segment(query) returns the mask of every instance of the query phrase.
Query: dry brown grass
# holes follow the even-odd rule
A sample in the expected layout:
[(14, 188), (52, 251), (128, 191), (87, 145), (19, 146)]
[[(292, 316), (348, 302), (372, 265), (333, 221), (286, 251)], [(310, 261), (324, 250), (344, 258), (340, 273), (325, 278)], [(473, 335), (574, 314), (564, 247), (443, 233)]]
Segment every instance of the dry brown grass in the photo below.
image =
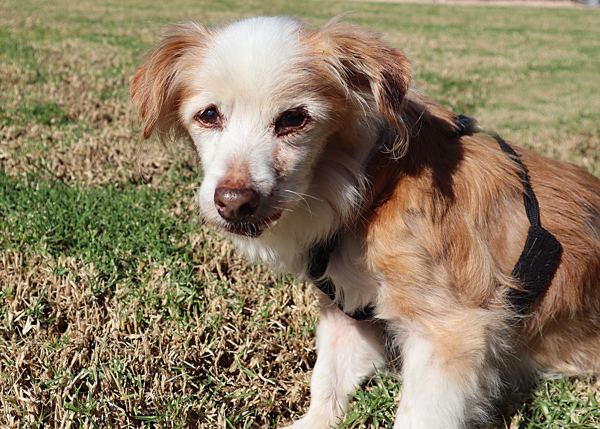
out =
[[(259, 408), (261, 412), (250, 419), (256, 424), (265, 424), (276, 415), (302, 411), (307, 396), (306, 375), (315, 359), (311, 337), (297, 334), (306, 330), (302, 319), (310, 316), (314, 306), (314, 296), (301, 285), (270, 292), (278, 280), (258, 266), (251, 266), (232, 255), (230, 247), (214, 237), (200, 234), (196, 237), (216, 257), (202, 266), (204, 279), (213, 279), (202, 292), (210, 303), (205, 314), (197, 314), (185, 324), (172, 320), (161, 311), (150, 312), (140, 296), (128, 297), (131, 291), (127, 284), (118, 285), (113, 294), (99, 299), (91, 293), (94, 266), (82, 264), (71, 257), (55, 261), (44, 258), (23, 260), (22, 255), (5, 251), (0, 265), (3, 283), (12, 285), (11, 299), (6, 300), (9, 325), (0, 327), (0, 354), (6, 357), (0, 363), (3, 381), (0, 385), (0, 403), (5, 417), (0, 420), (5, 427), (39, 426), (48, 427), (139, 427), (144, 423), (143, 416), (162, 415), (161, 427), (226, 427), (225, 419), (246, 409)], [(167, 270), (159, 265), (153, 268), (146, 285), (158, 296), (165, 295)], [(43, 327), (27, 313), (40, 297), (41, 288), (49, 308), (45, 309), (53, 323)], [(71, 269), (67, 275), (56, 275), (56, 266)], [(146, 323), (138, 323), (137, 311), (144, 311)], [(73, 410), (87, 407), (84, 418)], [(219, 399), (219, 406), (207, 404)], [(248, 297), (242, 305), (239, 296)], [(171, 402), (184, 401), (179, 407)], [(219, 383), (206, 382), (211, 377)], [(239, 307), (230, 304), (238, 300)], [(263, 318), (269, 321), (263, 327)]]
[[(135, 143), (138, 138), (136, 131), (136, 114), (131, 107), (125, 92), (131, 77), (134, 61), (114, 49), (100, 47), (76, 40), (66, 40), (58, 43), (42, 40), (25, 42), (25, 47), (35, 51), (35, 64), (4, 64), (0, 72), (3, 93), (1, 100), (5, 110), (12, 113), (11, 123), (2, 126), (2, 142), (0, 158), (5, 169), (11, 174), (20, 174), (31, 169), (33, 164), (63, 181), (97, 184), (121, 180), (137, 180), (138, 172), (135, 156)], [(173, 162), (163, 150), (151, 150), (141, 165), (147, 179), (168, 169)], [(50, 110), (47, 121), (32, 121), (28, 114), (44, 115), (43, 107)], [(116, 76), (106, 76), (107, 60), (110, 67), (113, 63), (118, 69)], [(44, 69), (43, 79), (38, 76), (40, 72), (36, 65)], [(41, 26), (41, 18), (36, 24)]]

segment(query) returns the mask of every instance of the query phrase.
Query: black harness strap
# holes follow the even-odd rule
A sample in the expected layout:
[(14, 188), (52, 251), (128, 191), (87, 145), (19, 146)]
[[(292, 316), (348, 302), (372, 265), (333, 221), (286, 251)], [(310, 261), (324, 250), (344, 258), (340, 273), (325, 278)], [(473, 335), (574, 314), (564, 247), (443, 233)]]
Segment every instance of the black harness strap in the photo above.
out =
[[(539, 204), (531, 185), (527, 170), (520, 157), (504, 140), (495, 134), (491, 134), (500, 146), (502, 151), (510, 157), (519, 167), (519, 176), (523, 185), (523, 198), (525, 210), (530, 223), (530, 226), (523, 251), (511, 274), (521, 285), (521, 289), (510, 290), (509, 301), (515, 312), (522, 315), (528, 311), (533, 304), (545, 291), (559, 264), (562, 250), (560, 243), (552, 234), (540, 226)], [(475, 119), (460, 114), (456, 123), (457, 127), (456, 136), (473, 134), (480, 131)]]
[(328, 240), (318, 244), (309, 251), (309, 259), (308, 263), (307, 274), (310, 279), (315, 285), (319, 289), (329, 297), (332, 301), (336, 302), (336, 288), (331, 279), (325, 275), (328, 266), (331, 253), (337, 246), (338, 239), (337, 234)]
[[(519, 167), (519, 176), (523, 185), (523, 199), (526, 212), (530, 225), (524, 249), (511, 274), (519, 283), (523, 287), (510, 291), (508, 299), (510, 304), (515, 312), (521, 315), (527, 312), (546, 289), (558, 266), (561, 255), (561, 246), (558, 240), (549, 232), (540, 226), (539, 204), (531, 186), (527, 169), (514, 149), (496, 134), (492, 134), (504, 153), (508, 155)], [(337, 232), (332, 238), (313, 247), (309, 252), (309, 257), (307, 274), (311, 281), (324, 293), (344, 312), (343, 295), (336, 301), (336, 288), (331, 278), (325, 275), (329, 262), (331, 254), (338, 244), (339, 237)], [(464, 115), (458, 115), (456, 122), (456, 130), (451, 137), (457, 137), (474, 134), (481, 131), (475, 119)], [(357, 320), (377, 320), (374, 316), (374, 304), (370, 304), (347, 315)]]

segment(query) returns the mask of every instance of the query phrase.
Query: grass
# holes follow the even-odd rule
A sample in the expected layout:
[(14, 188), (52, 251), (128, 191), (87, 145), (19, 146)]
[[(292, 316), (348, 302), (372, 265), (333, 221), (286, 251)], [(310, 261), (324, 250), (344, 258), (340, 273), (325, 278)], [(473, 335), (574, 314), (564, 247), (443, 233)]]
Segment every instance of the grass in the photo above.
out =
[[(316, 26), (338, 13), (354, 11), (345, 18), (383, 32), (388, 41), (403, 48), (412, 59), (416, 82), (429, 96), (461, 113), (471, 114), (506, 138), (556, 158), (572, 161), (600, 176), (600, 88), (597, 83), (600, 66), (600, 29), (597, 10), (513, 8), (352, 2), (226, 1), (182, 0), (161, 4), (138, 0), (66, 3), (62, 0), (3, 1), (0, 9), (0, 427), (178, 427), (223, 428), (276, 427), (302, 415), (308, 406), (310, 373), (316, 359), (314, 340), (317, 312), (314, 296), (308, 287), (239, 258), (230, 245), (204, 227), (192, 200), (198, 180), (195, 162), (186, 149), (175, 145), (167, 150), (149, 143), (139, 161), (134, 160), (141, 125), (128, 99), (128, 86), (136, 66), (165, 24), (192, 18), (211, 25), (255, 14), (290, 14)], [(600, 426), (600, 387), (595, 377), (549, 379), (535, 389), (508, 399), (498, 410), (493, 428), (596, 428)], [(379, 374), (358, 391), (342, 427), (390, 427), (401, 384), (390, 374)]]
[[(175, 426), (214, 418), (216, 404), (232, 404), (223, 417), (238, 425), (257, 417), (247, 411), (249, 400), (269, 402), (257, 381), (275, 385), (270, 366), (278, 366), (254, 359), (252, 354), (259, 349), (265, 358), (285, 356), (288, 344), (307, 346), (316, 320), (291, 308), (286, 317), (298, 319), (290, 324), (265, 327), (282, 306), (301, 302), (307, 314), (312, 297), (297, 285), (294, 298), (282, 291), (285, 282), (231, 255), (231, 251), (219, 238), (209, 235), (192, 219), (195, 214), (185, 197), (178, 202), (175, 194), (129, 184), (86, 187), (53, 180), (34, 180), (31, 176), (12, 178), (2, 171), (0, 182), (3, 288), (0, 298), (1, 348), (8, 352), (0, 367), (5, 378), (6, 399), (13, 397), (12, 388), (23, 381), (32, 395), (28, 401), (35, 412), (14, 407), (8, 410), (10, 423), (34, 426), (39, 412), (43, 422), (61, 425), (64, 420), (80, 425), (111, 427), (120, 419), (143, 426), (154, 421)], [(261, 344), (252, 344), (247, 339), (263, 336)], [(29, 353), (19, 361), (22, 348)], [(244, 278), (253, 273), (251, 283)], [(305, 371), (310, 363), (299, 365)], [(54, 416), (45, 411), (54, 408)]]

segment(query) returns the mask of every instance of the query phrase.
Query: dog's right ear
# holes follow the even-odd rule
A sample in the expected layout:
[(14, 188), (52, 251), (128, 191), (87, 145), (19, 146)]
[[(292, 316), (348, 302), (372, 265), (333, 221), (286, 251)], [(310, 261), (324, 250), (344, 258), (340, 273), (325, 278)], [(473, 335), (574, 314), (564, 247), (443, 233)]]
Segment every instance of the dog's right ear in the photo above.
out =
[(153, 49), (146, 57), (143, 64), (136, 71), (131, 86), (130, 95), (144, 121), (143, 139), (149, 139), (154, 132), (163, 143), (178, 124), (177, 112), (185, 87), (185, 82), (181, 76), (182, 72), (189, 68), (191, 60), (199, 60), (211, 36), (208, 30), (200, 24), (189, 22), (170, 27), (160, 44)]
[(398, 136), (396, 142), (388, 150), (398, 157), (402, 157), (406, 153), (408, 133), (403, 119), (404, 107), (404, 99), (412, 79), (412, 73), (410, 61), (402, 51), (387, 44), (376, 34), (350, 24), (339, 22), (339, 16), (326, 24), (316, 32), (317, 37), (321, 42), (319, 49), (346, 89), (347, 93), (370, 93), (374, 100), (378, 114), (385, 119), (396, 129)]

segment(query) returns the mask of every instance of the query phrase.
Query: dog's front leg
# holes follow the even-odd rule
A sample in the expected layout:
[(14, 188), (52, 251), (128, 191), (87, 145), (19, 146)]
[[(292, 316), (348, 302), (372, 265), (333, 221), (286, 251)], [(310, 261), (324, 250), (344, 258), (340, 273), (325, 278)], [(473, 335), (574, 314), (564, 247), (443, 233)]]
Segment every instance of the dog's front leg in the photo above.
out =
[(317, 331), (317, 359), (311, 379), (311, 404), (306, 415), (292, 425), (289, 429), (323, 429), (338, 426), (341, 414), (348, 409), (348, 395), (378, 368), (385, 367), (383, 330), (379, 324), (374, 322), (359, 322), (345, 315), (326, 296), (322, 294), (320, 319)]
[(406, 330), (402, 349), (403, 360), (402, 375), (403, 384), (400, 404), (394, 429), (463, 429), (476, 421), (486, 419), (485, 413), (491, 398), (497, 394), (500, 388), (500, 371), (496, 359), (506, 350), (508, 338), (501, 336), (500, 316), (491, 323), (484, 322), (490, 315), (484, 315), (480, 314), (458, 315), (419, 326), (416, 322)]

